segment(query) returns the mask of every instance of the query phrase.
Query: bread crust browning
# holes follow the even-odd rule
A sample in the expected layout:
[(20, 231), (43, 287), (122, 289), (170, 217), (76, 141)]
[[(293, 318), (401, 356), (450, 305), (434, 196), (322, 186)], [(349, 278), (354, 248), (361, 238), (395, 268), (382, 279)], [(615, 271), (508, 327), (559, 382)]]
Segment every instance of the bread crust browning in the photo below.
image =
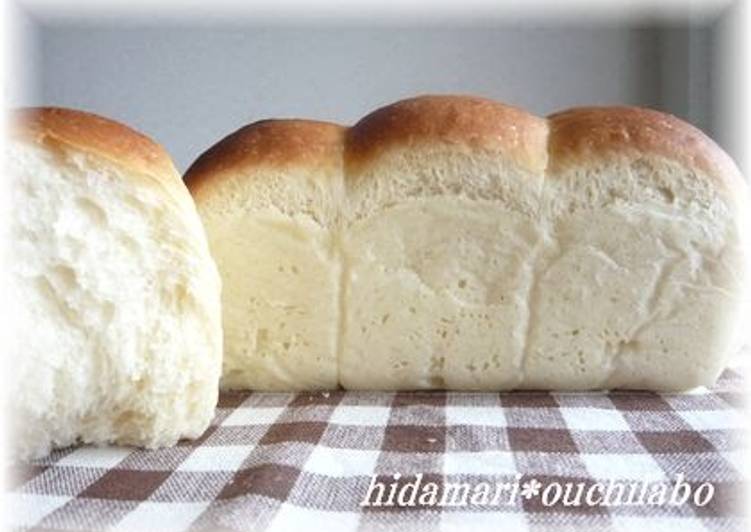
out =
[(334, 123), (310, 120), (288, 119), (260, 120), (230, 134), (203, 153), (191, 166), (185, 174), (185, 181), (190, 191), (195, 194), (215, 176), (256, 166), (286, 167), (291, 166), (308, 166), (315, 167), (340, 165), (345, 127)]
[(531, 172), (552, 175), (574, 165), (593, 163), (613, 157), (630, 157), (659, 156), (699, 170), (713, 178), (727, 194), (736, 195), (747, 187), (733, 160), (715, 143), (697, 128), (671, 115), (650, 109), (623, 106), (581, 107), (557, 112), (546, 118), (537, 117), (523, 110), (484, 98), (456, 95), (425, 95), (400, 101), (373, 111), (350, 128), (330, 122), (293, 119), (259, 121), (235, 131), (210, 148), (193, 163), (184, 176), (189, 189), (195, 193), (214, 178), (226, 173), (256, 166), (309, 166), (314, 167), (343, 165), (345, 179), (390, 150), (425, 144), (446, 145), (469, 151), (484, 150), (499, 153)]
[(110, 160), (140, 173), (152, 175), (164, 183), (165, 176), (179, 176), (170, 157), (163, 147), (146, 136), (118, 122), (87, 112), (59, 107), (35, 107), (16, 110), (11, 115), (10, 134), (15, 137), (30, 140), (38, 144), (44, 144), (50, 140), (60, 142)]
[(651, 109), (625, 106), (595, 107), (597, 106), (573, 108), (555, 113), (548, 117), (550, 126), (549, 152), (551, 164), (549, 170), (553, 173), (578, 165), (599, 161), (613, 156), (638, 158), (647, 155), (654, 155), (675, 161), (687, 167), (696, 168), (714, 178), (729, 192), (742, 190), (745, 184), (743, 178), (734, 162), (717, 144), (697, 128), (672, 115)]
[(381, 108), (367, 115), (349, 130), (347, 137), (346, 166), (354, 169), (365, 165), (392, 147), (408, 148), (416, 144), (426, 143), (447, 144), (472, 150), (483, 150), (502, 153), (517, 164), (534, 172), (542, 172), (547, 164), (546, 141), (548, 127), (546, 121), (523, 110), (485, 98), (457, 95), (425, 95), (400, 101)]

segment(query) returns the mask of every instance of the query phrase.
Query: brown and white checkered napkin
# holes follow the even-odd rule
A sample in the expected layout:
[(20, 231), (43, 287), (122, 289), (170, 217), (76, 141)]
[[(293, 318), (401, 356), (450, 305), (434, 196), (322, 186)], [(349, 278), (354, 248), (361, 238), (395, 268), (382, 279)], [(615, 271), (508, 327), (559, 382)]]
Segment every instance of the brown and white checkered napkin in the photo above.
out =
[[(713, 390), (700, 390), (687, 394), (615, 393), (599, 394), (530, 392), (506, 394), (438, 393), (378, 393), (344, 392), (287, 394), (223, 393), (214, 422), (200, 440), (155, 452), (124, 448), (71, 448), (56, 452), (46, 459), (14, 467), (12, 489), (5, 496), (13, 526), (20, 529), (71, 530), (327, 530), (559, 530), (741, 530), (744, 524), (738, 500), (742, 493), (741, 463), (745, 454), (742, 415), (743, 384), (738, 372), (728, 369)], [(670, 483), (681, 473), (692, 487), (710, 481), (716, 490), (709, 504), (600, 506), (544, 504), (540, 496), (518, 496), (504, 505), (428, 506), (402, 504), (363, 506), (373, 485), (383, 484), (385, 494), (396, 473), (400, 487), (416, 480), (441, 486), (462, 483), (472, 486), (523, 484), (533, 478), (543, 486), (556, 482), (589, 485), (607, 480)]]

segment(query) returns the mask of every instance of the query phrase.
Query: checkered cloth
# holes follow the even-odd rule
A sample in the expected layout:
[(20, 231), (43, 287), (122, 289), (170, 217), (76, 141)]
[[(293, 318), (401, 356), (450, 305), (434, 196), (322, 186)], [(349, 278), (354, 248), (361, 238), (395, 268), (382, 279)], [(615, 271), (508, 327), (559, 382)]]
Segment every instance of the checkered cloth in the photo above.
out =
[[(46, 459), (14, 468), (14, 484), (6, 497), (14, 527), (62, 530), (350, 530), (681, 530), (732, 530), (746, 528), (737, 500), (742, 494), (741, 464), (745, 453), (742, 414), (743, 383), (738, 371), (727, 370), (715, 388), (684, 394), (625, 393), (378, 393), (344, 392), (283, 394), (255, 393), (223, 393), (214, 422), (200, 440), (153, 452), (124, 448), (71, 448), (55, 452)], [(545, 506), (540, 496), (520, 497), (502, 506), (361, 506), (374, 482), (393, 483), (396, 472), (401, 486), (418, 478), (442, 486), (452, 482), (506, 484), (534, 479), (544, 486), (556, 481), (583, 482), (586, 487), (603, 478), (670, 483), (680, 472), (691, 486), (710, 481), (716, 490), (710, 504), (674, 506)]]

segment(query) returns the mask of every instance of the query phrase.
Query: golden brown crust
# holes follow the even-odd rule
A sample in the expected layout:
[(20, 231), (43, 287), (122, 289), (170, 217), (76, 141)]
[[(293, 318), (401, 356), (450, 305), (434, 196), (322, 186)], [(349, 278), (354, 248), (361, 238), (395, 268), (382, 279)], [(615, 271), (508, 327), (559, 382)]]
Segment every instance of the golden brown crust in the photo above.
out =
[(232, 133), (207, 150), (193, 163), (184, 176), (185, 181), (191, 192), (195, 194), (208, 180), (225, 173), (253, 166), (286, 167), (298, 165), (303, 166), (318, 167), (335, 164), (340, 164), (345, 128), (333, 123), (308, 120), (280, 119), (255, 122)]
[(609, 107), (584, 107), (568, 109), (549, 116), (550, 128), (549, 150), (552, 173), (583, 162), (600, 160), (614, 155), (619, 156), (639, 157), (645, 154), (661, 156), (689, 167), (695, 167), (716, 178), (731, 190), (744, 186), (743, 179), (731, 158), (707, 136), (695, 127), (671, 115), (646, 108), (613, 106)]
[(400, 101), (372, 112), (351, 128), (347, 136), (346, 165), (351, 168), (365, 164), (392, 146), (408, 147), (425, 142), (466, 146), (472, 149), (486, 150), (502, 153), (521, 166), (534, 171), (542, 171), (546, 164), (546, 148), (547, 126), (546, 121), (517, 108), (479, 97), (452, 95), (426, 95)]
[(179, 176), (168, 153), (158, 144), (144, 135), (120, 123), (94, 114), (71, 109), (51, 107), (39, 107), (15, 110), (11, 115), (10, 134), (17, 138), (22, 138), (40, 144), (51, 142), (62, 143), (107, 159), (141, 173), (155, 177), (164, 184), (165, 179), (172, 180)]
[(249, 125), (226, 137), (198, 158), (185, 175), (186, 182), (193, 193), (216, 176), (258, 165), (275, 166), (295, 165), (316, 167), (344, 164), (345, 175), (357, 174), (361, 168), (392, 148), (404, 149), (423, 144), (449, 145), (461, 150), (477, 150), (497, 153), (532, 172), (552, 175), (572, 165), (595, 163), (613, 157), (638, 157), (656, 155), (702, 171), (713, 177), (731, 194), (746, 190), (745, 182), (730, 157), (702, 132), (676, 117), (652, 110), (632, 107), (582, 107), (555, 113), (546, 119), (534, 116), (522, 110), (487, 99), (468, 96), (444, 95), (440, 96), (421, 96), (401, 101), (374, 111), (350, 128), (331, 123), (303, 120), (266, 120)]

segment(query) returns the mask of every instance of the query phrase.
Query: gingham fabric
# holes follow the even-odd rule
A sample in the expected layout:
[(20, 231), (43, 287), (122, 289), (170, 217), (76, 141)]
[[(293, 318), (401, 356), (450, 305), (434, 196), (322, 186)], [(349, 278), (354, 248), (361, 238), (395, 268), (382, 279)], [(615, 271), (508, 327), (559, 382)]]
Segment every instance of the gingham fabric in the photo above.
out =
[[(741, 404), (743, 396), (741, 373), (728, 369), (714, 388), (685, 394), (624, 393), (366, 393), (344, 392), (283, 394), (223, 393), (214, 422), (200, 440), (153, 452), (124, 448), (74, 448), (57, 451), (46, 459), (14, 467), (12, 489), (5, 495), (13, 527), (52, 530), (321, 530), (326, 532), (364, 530), (651, 530), (739, 530), (745, 527), (738, 502), (743, 492), (741, 465), (745, 455)], [(604, 479), (674, 485), (679, 473), (691, 487), (710, 481), (716, 492), (708, 504), (614, 506), (545, 504), (533, 488), (557, 482), (583, 483), (584, 488)], [(371, 486), (395, 484), (397, 489), (419, 478), (423, 484), (433, 482), (443, 490), (453, 483), (510, 487), (515, 482), (524, 489), (500, 505), (436, 506), (399, 504), (363, 507)]]

